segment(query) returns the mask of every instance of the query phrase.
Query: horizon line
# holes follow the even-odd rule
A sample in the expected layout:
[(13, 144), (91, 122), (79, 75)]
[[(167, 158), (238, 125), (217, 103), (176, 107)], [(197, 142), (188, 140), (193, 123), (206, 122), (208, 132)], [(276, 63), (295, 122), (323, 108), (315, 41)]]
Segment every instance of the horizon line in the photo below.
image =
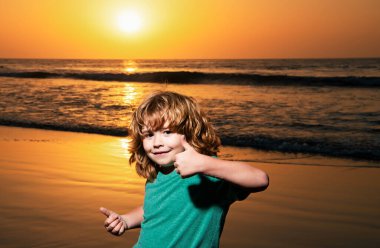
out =
[(6, 59), (12, 60), (13, 59), (18, 60), (16, 59), (29, 60), (316, 60), (321, 59), (319, 60), (348, 59), (380, 59), (380, 56), (370, 56), (366, 57), (364, 56), (362, 57), (280, 57), (276, 58), (272, 57), (262, 58), (47, 58), (19, 57), (0, 57), (1, 60)]

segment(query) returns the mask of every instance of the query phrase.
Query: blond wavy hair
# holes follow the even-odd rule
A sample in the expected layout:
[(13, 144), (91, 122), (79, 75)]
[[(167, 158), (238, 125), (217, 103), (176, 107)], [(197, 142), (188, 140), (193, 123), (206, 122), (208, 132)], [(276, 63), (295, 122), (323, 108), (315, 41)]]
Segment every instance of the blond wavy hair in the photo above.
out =
[(130, 128), (130, 133), (131, 141), (128, 149), (131, 154), (129, 161), (130, 164), (135, 163), (137, 174), (145, 178), (149, 181), (153, 181), (156, 177), (158, 168), (156, 164), (148, 157), (143, 147), (143, 136), (142, 131), (143, 127), (147, 127), (153, 131), (163, 128), (165, 124), (168, 124), (168, 128), (173, 132), (185, 135), (187, 142), (198, 152), (207, 155), (217, 155), (221, 142), (214, 128), (200, 108), (197, 102), (193, 98), (173, 92), (163, 91), (154, 93), (145, 99), (133, 113)]

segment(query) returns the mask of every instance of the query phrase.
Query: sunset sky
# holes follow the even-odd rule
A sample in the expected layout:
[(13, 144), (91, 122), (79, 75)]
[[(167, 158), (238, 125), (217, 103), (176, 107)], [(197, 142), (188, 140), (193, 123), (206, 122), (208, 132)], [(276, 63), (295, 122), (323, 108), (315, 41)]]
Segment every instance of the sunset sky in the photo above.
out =
[(380, 57), (380, 1), (376, 0), (241, 0), (142, 0), (138, 1), (116, 0), (0, 0), (0, 58), (37, 58), (146, 59), (227, 58), (326, 58), (349, 57)]

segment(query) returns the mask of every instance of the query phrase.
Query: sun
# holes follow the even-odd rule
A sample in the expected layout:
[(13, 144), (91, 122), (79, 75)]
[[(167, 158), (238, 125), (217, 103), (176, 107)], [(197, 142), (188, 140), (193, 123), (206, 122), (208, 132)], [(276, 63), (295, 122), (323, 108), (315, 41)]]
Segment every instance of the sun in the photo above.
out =
[(129, 33), (133, 33), (137, 32), (141, 30), (142, 24), (141, 16), (135, 11), (129, 10), (131, 11), (126, 11), (122, 12), (117, 15), (117, 25), (119, 29), (123, 32)]

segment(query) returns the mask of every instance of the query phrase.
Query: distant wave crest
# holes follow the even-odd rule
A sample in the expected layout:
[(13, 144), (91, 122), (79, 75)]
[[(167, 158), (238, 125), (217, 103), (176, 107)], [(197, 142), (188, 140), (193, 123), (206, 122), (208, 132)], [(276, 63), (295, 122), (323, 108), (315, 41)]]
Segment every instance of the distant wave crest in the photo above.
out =
[(31, 128), (36, 128), (50, 130), (67, 131), (87, 133), (91, 133), (107, 135), (116, 136), (128, 136), (128, 129), (109, 127), (101, 127), (84, 124), (75, 124), (77, 125), (63, 124), (65, 125), (46, 123), (39, 123), (31, 121), (24, 121), (14, 120), (0, 119), (0, 125), (7, 126), (11, 126)]
[(85, 80), (106, 81), (135, 82), (177, 83), (181, 84), (192, 83), (214, 83), (254, 85), (278, 85), (285, 86), (289, 85), (306, 86), (325, 86), (348, 87), (380, 87), (380, 77), (321, 77), (299, 76), (273, 75), (248, 74), (236, 73), (210, 73), (183, 71), (172, 71), (152, 72), (128, 74), (120, 73), (62, 73), (38, 71), (33, 71), (29, 72), (0, 72), (0, 77), (31, 78), (69, 78)]
[(226, 145), (242, 147), (250, 147), (262, 150), (271, 151), (277, 151), (293, 153), (299, 153), (318, 154), (332, 156), (371, 160), (380, 161), (380, 149), (363, 145), (354, 145), (349, 143), (335, 142), (331, 140), (325, 140), (316, 138), (312, 139), (291, 137), (275, 137), (257, 134), (259, 135), (241, 136), (223, 136), (221, 137), (223, 145)]

